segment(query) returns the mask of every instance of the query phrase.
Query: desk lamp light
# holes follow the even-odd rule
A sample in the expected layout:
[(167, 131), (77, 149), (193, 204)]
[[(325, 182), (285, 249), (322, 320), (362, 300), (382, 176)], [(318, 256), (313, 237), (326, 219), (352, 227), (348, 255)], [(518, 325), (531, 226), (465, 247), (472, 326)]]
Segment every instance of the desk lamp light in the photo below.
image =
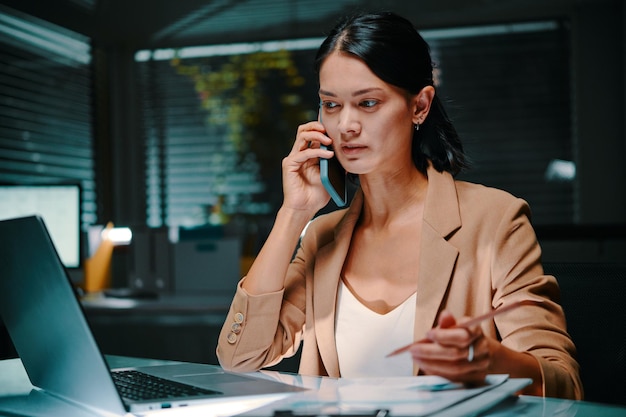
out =
[(92, 292), (101, 291), (110, 287), (111, 279), (111, 262), (113, 251), (116, 246), (129, 245), (132, 240), (132, 231), (127, 227), (114, 227), (113, 223), (109, 222), (104, 228), (100, 227), (96, 227), (90, 230), (89, 243), (90, 249), (93, 252), (85, 262), (85, 270), (84, 289), (88, 292)]

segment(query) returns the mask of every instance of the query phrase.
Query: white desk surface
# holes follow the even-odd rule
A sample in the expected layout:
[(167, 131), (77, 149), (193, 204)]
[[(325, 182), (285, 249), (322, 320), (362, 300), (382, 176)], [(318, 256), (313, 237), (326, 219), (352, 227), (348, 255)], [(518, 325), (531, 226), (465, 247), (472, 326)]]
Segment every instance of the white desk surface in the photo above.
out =
[[(69, 405), (64, 408), (62, 404), (55, 408), (60, 412), (52, 414), (39, 402), (40, 396), (33, 389), (19, 359), (0, 360), (0, 417), (33, 416), (42, 417), (56, 415), (67, 417), (94, 417), (86, 411)], [(573, 401), (525, 396), (507, 398), (498, 405), (484, 412), (479, 416), (500, 417), (506, 416), (559, 417), (626, 417), (626, 407), (608, 405), (579, 401)], [(163, 363), (165, 361), (111, 356), (107, 358), (112, 367), (132, 366)], [(254, 411), (245, 413), (242, 415), (264, 415), (263, 410), (271, 410), (271, 404)], [(435, 415), (440, 416), (457, 415), (459, 410), (449, 409)], [(180, 409), (175, 416), (196, 415), (191, 407), (183, 414)], [(480, 395), (469, 400), (478, 403), (483, 400)], [(168, 412), (163, 410), (158, 416), (168, 417)], [(51, 397), (45, 396), (48, 402)]]

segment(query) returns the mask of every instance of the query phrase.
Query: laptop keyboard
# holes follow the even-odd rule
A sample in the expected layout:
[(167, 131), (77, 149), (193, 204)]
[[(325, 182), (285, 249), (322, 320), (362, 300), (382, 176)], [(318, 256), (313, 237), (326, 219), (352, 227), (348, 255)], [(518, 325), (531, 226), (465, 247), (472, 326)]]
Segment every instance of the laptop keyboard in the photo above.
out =
[(112, 371), (111, 373), (115, 384), (119, 392), (122, 397), (136, 401), (200, 396), (221, 394), (220, 392), (201, 388), (165, 379), (134, 370)]

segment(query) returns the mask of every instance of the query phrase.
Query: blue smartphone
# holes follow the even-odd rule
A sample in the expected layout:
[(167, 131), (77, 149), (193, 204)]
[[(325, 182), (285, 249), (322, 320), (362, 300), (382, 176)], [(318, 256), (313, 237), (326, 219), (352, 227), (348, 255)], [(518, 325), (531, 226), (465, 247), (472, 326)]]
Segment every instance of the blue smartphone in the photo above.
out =
[[(334, 202), (339, 207), (344, 207), (347, 203), (347, 174), (335, 156), (329, 159), (320, 158), (320, 173), (322, 183)], [(323, 144), (320, 148), (327, 149)]]
[[(339, 207), (344, 207), (347, 203), (347, 173), (334, 155), (331, 159), (320, 158), (320, 171), (321, 181), (334, 203)], [(321, 106), (318, 117), (320, 122), (322, 123)], [(321, 144), (322, 149), (333, 149)]]

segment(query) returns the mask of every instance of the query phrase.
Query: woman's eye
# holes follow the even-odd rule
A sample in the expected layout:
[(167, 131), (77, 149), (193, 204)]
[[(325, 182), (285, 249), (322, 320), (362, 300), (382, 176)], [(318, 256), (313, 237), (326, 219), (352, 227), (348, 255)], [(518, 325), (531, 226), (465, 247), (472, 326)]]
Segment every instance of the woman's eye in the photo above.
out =
[(325, 101), (324, 103), (323, 101), (323, 107), (328, 110), (331, 110), (337, 107), (338, 107), (338, 103), (329, 101)]
[(378, 102), (377, 100), (365, 100), (360, 103), (361, 107), (370, 108), (375, 106), (379, 103)]

